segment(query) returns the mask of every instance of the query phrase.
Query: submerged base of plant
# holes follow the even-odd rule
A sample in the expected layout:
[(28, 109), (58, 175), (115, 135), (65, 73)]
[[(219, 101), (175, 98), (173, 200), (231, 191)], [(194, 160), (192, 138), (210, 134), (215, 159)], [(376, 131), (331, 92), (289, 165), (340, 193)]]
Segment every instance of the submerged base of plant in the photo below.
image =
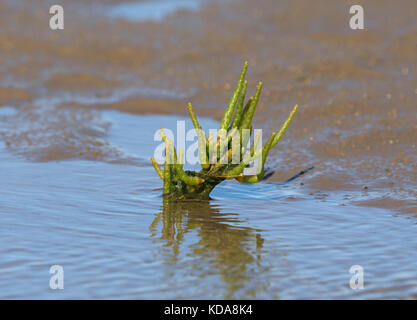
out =
[(185, 173), (193, 177), (200, 177), (204, 182), (197, 185), (188, 185), (180, 179), (172, 179), (171, 184), (170, 192), (168, 194), (164, 194), (164, 196), (168, 196), (172, 198), (179, 199), (185, 198), (188, 199), (200, 199), (204, 200), (209, 199), (210, 192), (219, 184), (226, 179), (222, 178), (218, 178), (207, 176), (200, 172), (197, 173), (189, 171), (185, 171)]
[[(199, 158), (202, 169), (198, 172), (183, 170), (183, 150), (180, 149), (178, 155), (172, 141), (167, 137), (161, 128), (160, 133), (165, 145), (165, 157), (163, 171), (159, 166), (155, 159), (151, 159), (154, 167), (163, 182), (163, 194), (165, 198), (184, 199), (209, 199), (209, 195), (216, 185), (227, 179), (235, 179), (242, 183), (255, 183), (261, 181), (264, 176), (264, 165), (269, 151), (277, 144), (288, 127), (298, 107), (296, 105), (282, 126), (277, 132), (273, 132), (267, 141), (263, 146), (258, 146), (259, 135), (256, 136), (253, 145), (248, 144), (253, 133), (251, 122), (258, 103), (263, 83), (259, 82), (254, 96), (249, 98), (244, 107), (247, 85), (247, 81), (244, 80), (249, 63), (245, 62), (235, 89), (221, 121), (216, 141), (211, 134), (207, 139), (205, 133), (199, 124), (191, 104), (188, 106), (191, 119), (196, 130), (198, 138), (198, 150)], [(244, 175), (244, 171), (254, 160), (257, 164), (256, 174)]]

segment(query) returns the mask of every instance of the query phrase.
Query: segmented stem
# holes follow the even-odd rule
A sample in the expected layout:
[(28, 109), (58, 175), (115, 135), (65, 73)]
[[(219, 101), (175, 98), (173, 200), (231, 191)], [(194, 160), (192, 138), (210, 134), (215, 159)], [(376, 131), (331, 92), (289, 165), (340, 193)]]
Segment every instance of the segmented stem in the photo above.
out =
[(283, 135), (287, 129), (293, 118), (295, 114), (298, 109), (298, 105), (295, 105), (293, 109), (284, 123), (276, 135), (272, 144), (272, 147), (274, 147), (280, 140)]
[(229, 102), (229, 104), (225, 112), (220, 125), (220, 129), (225, 129), (226, 131), (228, 127), (232, 116), (234, 111), (235, 106), (241, 91), (246, 73), (248, 65), (248, 62), (246, 61), (242, 69), (236, 88)]
[(204, 179), (197, 177), (188, 175), (188, 174), (183, 171), (183, 157), (184, 153), (182, 149), (179, 149), (179, 154), (178, 156), (179, 158), (175, 165), (176, 169), (176, 172), (181, 180), (188, 185), (193, 185), (193, 186), (201, 184), (204, 182)]
[(257, 105), (259, 100), (260, 95), (262, 88), (262, 82), (259, 82), (257, 88), (256, 92), (246, 113), (245, 114), (240, 127), (242, 129), (249, 129), (251, 125), (252, 119)]
[(191, 103), (189, 103), (188, 106), (189, 113), (197, 134), (198, 140), (198, 152), (200, 163), (203, 169), (208, 169), (209, 165), (206, 147), (206, 140), (205, 133), (202, 129), (202, 128), (199, 124)]
[(151, 160), (152, 163), (156, 172), (157, 172), (159, 176), (163, 181), (164, 177), (164, 174), (162, 170), (159, 166), (159, 165), (155, 159), (156, 158), (152, 157)]
[(242, 113), (243, 109), (244, 101), (247, 89), (247, 81), (245, 80), (243, 87), (242, 93), (239, 99), (234, 119), (232, 123), (231, 128), (234, 128), (239, 127), (242, 117)]
[(163, 193), (167, 195), (168, 194), (171, 192), (171, 172), (172, 166), (171, 164), (170, 153), (168, 149), (169, 145), (167, 144), (166, 143), (165, 149), (165, 153), (164, 170), (163, 189)]

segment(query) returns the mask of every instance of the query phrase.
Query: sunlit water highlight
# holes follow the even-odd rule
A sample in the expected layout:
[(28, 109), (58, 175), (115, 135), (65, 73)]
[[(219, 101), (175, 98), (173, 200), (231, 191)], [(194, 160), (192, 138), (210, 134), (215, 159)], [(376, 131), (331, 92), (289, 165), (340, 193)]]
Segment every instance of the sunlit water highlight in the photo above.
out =
[(113, 7), (111, 11), (111, 17), (122, 18), (134, 21), (160, 21), (168, 15), (180, 10), (188, 10), (197, 11), (202, 1), (196, 0), (159, 0), (158, 1), (130, 2), (118, 4)]

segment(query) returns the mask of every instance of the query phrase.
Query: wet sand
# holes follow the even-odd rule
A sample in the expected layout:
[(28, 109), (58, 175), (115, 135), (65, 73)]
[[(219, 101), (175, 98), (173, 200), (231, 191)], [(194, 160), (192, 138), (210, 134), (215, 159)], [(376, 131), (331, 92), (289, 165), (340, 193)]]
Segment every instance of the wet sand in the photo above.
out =
[[(264, 82), (264, 89), (255, 120), (258, 127), (269, 131), (278, 127), (294, 104), (299, 104), (300, 110), (280, 146), (270, 155), (269, 166), (275, 169), (273, 181), (282, 181), (313, 165), (313, 170), (301, 179), (307, 192), (330, 192), (334, 190), (366, 190), (371, 194), (365, 204), (391, 208), (416, 214), (417, 152), (417, 67), (415, 53), (417, 42), (417, 24), (414, 14), (417, 7), (414, 1), (368, 1), (365, 6), (365, 31), (353, 31), (348, 28), (348, 8), (346, 4), (323, 1), (308, 3), (304, 1), (274, 1), (262, 0), (255, 4), (250, 1), (206, 2), (199, 12), (182, 11), (170, 15), (162, 22), (134, 22), (109, 18), (107, 12), (112, 0), (105, 3), (73, 1), (65, 3), (65, 30), (52, 32), (48, 27), (48, 1), (14, 2), (2, 1), (0, 5), (1, 53), (0, 103), (6, 106), (36, 108), (44, 101), (66, 108), (79, 107), (83, 109), (113, 109), (133, 113), (164, 113), (185, 115), (187, 101), (193, 101), (198, 114), (219, 119), (230, 94), (242, 62), (247, 59), (250, 64), (248, 75), (251, 90), (259, 79)], [(6, 134), (8, 147), (13, 151), (16, 142)], [(50, 160), (54, 160), (54, 150), (48, 150)]]

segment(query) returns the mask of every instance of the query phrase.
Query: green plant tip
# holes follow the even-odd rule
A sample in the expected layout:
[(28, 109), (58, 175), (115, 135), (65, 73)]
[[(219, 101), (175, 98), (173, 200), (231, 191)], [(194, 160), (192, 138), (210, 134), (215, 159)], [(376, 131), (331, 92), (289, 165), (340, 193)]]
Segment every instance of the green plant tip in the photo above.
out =
[[(247, 82), (245, 78), (249, 62), (245, 62), (234, 91), (220, 123), (220, 130), (224, 135), (224, 140), (218, 137), (217, 143), (211, 134), (206, 140), (206, 135), (199, 123), (191, 103), (188, 104), (188, 110), (193, 124), (197, 132), (198, 140), (198, 154), (202, 168), (199, 172), (183, 170), (183, 159), (184, 151), (180, 149), (178, 155), (174, 147), (174, 143), (167, 137), (161, 128), (160, 134), (165, 144), (165, 157), (163, 171), (153, 157), (151, 160), (156, 172), (163, 181), (163, 197), (170, 199), (197, 199), (206, 200), (215, 186), (227, 179), (235, 179), (242, 183), (255, 183), (261, 181), (264, 176), (264, 165), (269, 152), (280, 140), (287, 129), (298, 109), (296, 104), (288, 117), (279, 130), (273, 132), (263, 147), (258, 145), (259, 135), (255, 136), (255, 142), (250, 149), (245, 147), (252, 134), (252, 120), (259, 101), (263, 84), (259, 81), (255, 94), (245, 103), (247, 88)], [(259, 170), (249, 175), (243, 174), (249, 163), (258, 159)], [(233, 140), (236, 135), (239, 142), (237, 154), (232, 148), (235, 144)], [(208, 151), (215, 148), (213, 154)], [(249, 130), (249, 135), (245, 134)]]

